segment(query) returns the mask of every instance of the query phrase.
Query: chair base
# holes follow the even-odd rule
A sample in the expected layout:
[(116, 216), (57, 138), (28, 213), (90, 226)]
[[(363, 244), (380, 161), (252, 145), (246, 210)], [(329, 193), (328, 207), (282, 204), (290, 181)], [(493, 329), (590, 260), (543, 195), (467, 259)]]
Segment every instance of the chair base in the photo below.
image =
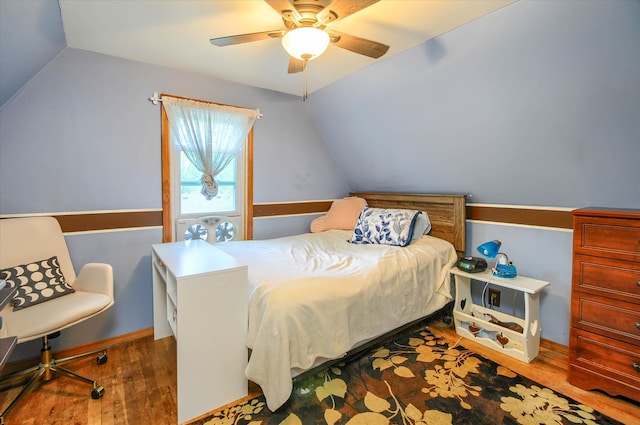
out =
[(49, 336), (43, 336), (43, 346), (41, 350), (41, 360), (39, 365), (28, 368), (24, 370), (9, 374), (0, 378), (0, 383), (10, 382), (20, 378), (31, 376), (26, 383), (20, 392), (0, 415), (0, 425), (4, 425), (4, 419), (8, 414), (17, 404), (21, 400), (24, 395), (28, 393), (35, 384), (40, 381), (48, 381), (52, 379), (54, 373), (66, 376), (92, 385), (91, 395), (92, 399), (100, 399), (105, 393), (104, 387), (100, 386), (96, 381), (78, 374), (58, 365), (58, 364), (93, 354), (100, 353), (97, 359), (97, 363), (101, 365), (107, 362), (107, 357), (106, 350), (97, 350), (61, 359), (54, 359), (51, 349), (48, 343)]

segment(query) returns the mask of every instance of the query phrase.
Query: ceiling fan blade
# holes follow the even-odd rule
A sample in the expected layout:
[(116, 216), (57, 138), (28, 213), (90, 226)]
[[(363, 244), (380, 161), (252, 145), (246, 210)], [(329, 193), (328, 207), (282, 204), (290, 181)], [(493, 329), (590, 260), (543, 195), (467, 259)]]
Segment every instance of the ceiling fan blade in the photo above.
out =
[(306, 61), (301, 60), (291, 57), (290, 58), (290, 59), (288, 67), (288, 73), (291, 74), (296, 73), (303, 72), (306, 66)]
[(332, 3), (317, 14), (318, 21), (325, 25), (329, 23), (337, 21), (366, 8), (379, 1), (380, 0), (334, 0)]
[(341, 48), (366, 56), (373, 58), (378, 58), (384, 55), (388, 50), (390, 46), (370, 40), (347, 34), (334, 31), (329, 31), (332, 43)]
[(214, 38), (210, 39), (211, 43), (217, 46), (223, 47), (225, 46), (238, 44), (263, 40), (282, 37), (286, 32), (283, 30), (274, 30), (272, 31), (268, 31), (253, 33), (229, 36)]
[(286, 0), (264, 0), (268, 4), (281, 15), (286, 22), (288, 21), (294, 23), (297, 27), (302, 17), (290, 1)]

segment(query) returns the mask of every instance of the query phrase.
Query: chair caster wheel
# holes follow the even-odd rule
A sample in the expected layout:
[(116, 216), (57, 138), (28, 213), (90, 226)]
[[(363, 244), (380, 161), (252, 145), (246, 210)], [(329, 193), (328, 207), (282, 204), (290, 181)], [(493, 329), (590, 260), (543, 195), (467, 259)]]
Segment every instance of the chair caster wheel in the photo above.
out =
[(91, 392), (91, 395), (92, 399), (98, 399), (100, 398), (104, 395), (105, 391), (104, 387), (100, 386), (96, 386), (98, 387), (93, 388)]
[(96, 360), (98, 365), (102, 365), (106, 363), (108, 359), (107, 354), (105, 353), (103, 353), (99, 355)]

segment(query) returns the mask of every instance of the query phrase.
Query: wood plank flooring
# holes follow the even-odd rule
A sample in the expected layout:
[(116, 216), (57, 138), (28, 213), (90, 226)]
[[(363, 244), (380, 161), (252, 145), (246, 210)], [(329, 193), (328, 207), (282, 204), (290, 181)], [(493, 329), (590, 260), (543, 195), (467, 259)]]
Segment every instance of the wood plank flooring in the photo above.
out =
[[(149, 335), (131, 342), (109, 347), (108, 353), (109, 361), (104, 365), (97, 365), (94, 355), (67, 363), (68, 368), (96, 380), (105, 387), (105, 396), (98, 400), (91, 399), (89, 385), (63, 377), (58, 377), (37, 387), (27, 395), (5, 420), (5, 425), (150, 425), (171, 425), (176, 423), (176, 366), (175, 341), (171, 337), (156, 341)], [(626, 399), (610, 397), (598, 391), (583, 391), (566, 383), (566, 373), (568, 358), (567, 347), (543, 341), (540, 354), (532, 363), (527, 364), (496, 352), (464, 338), (460, 343), (472, 350), (544, 385), (590, 406), (626, 424), (640, 424), (640, 406)], [(431, 327), (434, 333), (455, 343), (459, 338), (453, 329), (439, 322), (434, 322)], [(13, 389), (0, 393), (0, 408), (4, 409), (19, 389)], [(259, 390), (252, 385), (249, 390), (254, 394)]]

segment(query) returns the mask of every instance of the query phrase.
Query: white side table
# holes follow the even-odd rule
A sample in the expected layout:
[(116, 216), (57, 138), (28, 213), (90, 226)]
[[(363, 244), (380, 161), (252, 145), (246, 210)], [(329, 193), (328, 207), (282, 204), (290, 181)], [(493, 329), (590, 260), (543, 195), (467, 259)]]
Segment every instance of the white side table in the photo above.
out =
[[(469, 273), (454, 267), (450, 272), (455, 276), (456, 296), (453, 313), (456, 331), (461, 336), (473, 339), (483, 345), (502, 352), (517, 359), (529, 363), (538, 355), (541, 329), (539, 317), (539, 293), (551, 283), (522, 276), (511, 278), (502, 278), (492, 275), (491, 269), (478, 273)], [(472, 303), (471, 290), (472, 280), (520, 292), (524, 295), (524, 318), (516, 317)], [(508, 328), (505, 324), (512, 324)]]
[(248, 394), (248, 382), (245, 374), (248, 358), (246, 343), (248, 316), (248, 291), (247, 266), (205, 241), (191, 241), (152, 245), (153, 292), (154, 310), (154, 338), (158, 339), (174, 335), (177, 347), (177, 407), (178, 423), (182, 423), (243, 397)]

